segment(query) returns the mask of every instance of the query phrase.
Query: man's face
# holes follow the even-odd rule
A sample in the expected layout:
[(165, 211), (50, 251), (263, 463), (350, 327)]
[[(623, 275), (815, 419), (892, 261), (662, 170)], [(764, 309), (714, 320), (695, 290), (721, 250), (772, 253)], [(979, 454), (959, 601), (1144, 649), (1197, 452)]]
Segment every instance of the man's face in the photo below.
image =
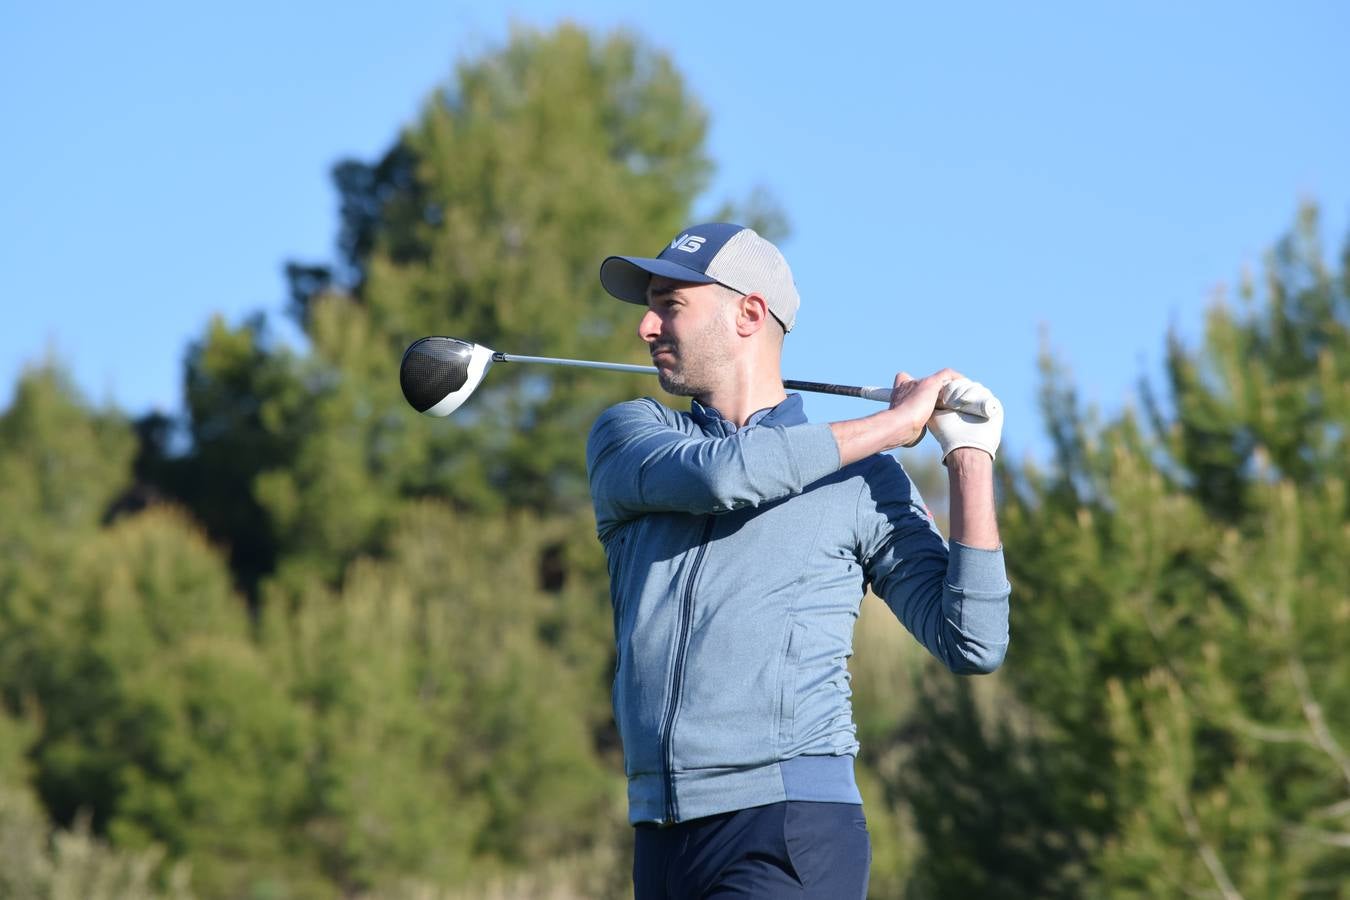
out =
[(735, 345), (734, 306), (727, 301), (735, 295), (721, 285), (681, 282), (653, 275), (647, 291), (648, 308), (639, 325), (639, 335), (649, 348), (662, 388), (672, 394), (682, 396), (708, 396), (729, 373)]

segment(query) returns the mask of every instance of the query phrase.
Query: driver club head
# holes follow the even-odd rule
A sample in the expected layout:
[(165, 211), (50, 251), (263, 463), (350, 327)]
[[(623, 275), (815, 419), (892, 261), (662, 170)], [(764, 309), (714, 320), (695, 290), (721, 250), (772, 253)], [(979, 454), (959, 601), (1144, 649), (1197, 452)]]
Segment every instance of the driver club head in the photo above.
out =
[(493, 360), (493, 351), (485, 346), (449, 337), (432, 336), (421, 338), (410, 345), (404, 353), (400, 367), (400, 385), (406, 400), (417, 412), (440, 417), (451, 415), (472, 394), (484, 377)]

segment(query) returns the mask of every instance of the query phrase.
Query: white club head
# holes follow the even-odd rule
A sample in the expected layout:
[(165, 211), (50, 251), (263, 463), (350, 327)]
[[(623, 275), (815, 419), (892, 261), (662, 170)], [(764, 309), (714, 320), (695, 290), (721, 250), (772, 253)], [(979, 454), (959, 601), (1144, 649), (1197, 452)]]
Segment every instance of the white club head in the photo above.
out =
[(482, 345), (449, 337), (433, 337), (421, 338), (408, 347), (403, 356), (400, 368), (400, 384), (406, 400), (419, 412), (438, 417), (448, 416), (467, 400), (481, 382), (492, 363), (494, 351)]

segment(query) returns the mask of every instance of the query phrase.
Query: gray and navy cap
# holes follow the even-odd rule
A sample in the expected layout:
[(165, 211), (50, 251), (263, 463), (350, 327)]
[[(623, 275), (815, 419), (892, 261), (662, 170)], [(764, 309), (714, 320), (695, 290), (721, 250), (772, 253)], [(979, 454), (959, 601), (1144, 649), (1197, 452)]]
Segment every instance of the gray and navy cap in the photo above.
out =
[(747, 227), (729, 223), (710, 223), (689, 227), (677, 236), (654, 258), (610, 256), (601, 264), (600, 279), (605, 290), (618, 299), (646, 306), (646, 292), (651, 276), (656, 275), (676, 280), (703, 284), (717, 283), (743, 294), (757, 293), (764, 297), (769, 310), (788, 332), (793, 328), (800, 301), (788, 264), (776, 246)]

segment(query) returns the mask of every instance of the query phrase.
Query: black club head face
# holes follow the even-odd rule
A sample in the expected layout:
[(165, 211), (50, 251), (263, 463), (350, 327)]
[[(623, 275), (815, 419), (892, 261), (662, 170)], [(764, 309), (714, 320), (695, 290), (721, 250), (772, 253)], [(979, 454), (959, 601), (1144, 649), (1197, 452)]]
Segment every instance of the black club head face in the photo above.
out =
[(404, 353), (400, 368), (400, 386), (407, 402), (419, 412), (435, 416), (448, 416), (469, 397), (481, 381), (492, 361), (492, 350), (480, 345), (450, 337), (427, 337), (414, 342)]

